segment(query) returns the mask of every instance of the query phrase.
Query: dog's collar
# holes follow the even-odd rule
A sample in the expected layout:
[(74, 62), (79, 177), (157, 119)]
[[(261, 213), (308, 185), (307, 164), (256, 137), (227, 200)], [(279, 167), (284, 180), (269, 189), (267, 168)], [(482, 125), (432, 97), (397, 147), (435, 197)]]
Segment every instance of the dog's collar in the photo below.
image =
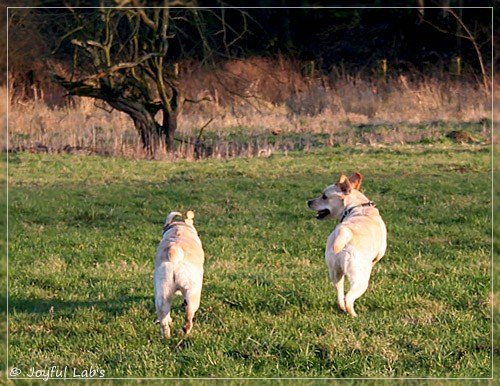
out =
[(162, 232), (162, 238), (165, 234), (165, 233), (173, 227), (176, 226), (184, 226), (191, 227), (193, 226), (185, 223), (186, 222), (182, 222), (178, 221), (180, 222), (174, 222), (164, 226)]
[(376, 205), (371, 201), (369, 201), (369, 202), (354, 206), (344, 211), (340, 220), (341, 223), (354, 209), (361, 207), (376, 207)]

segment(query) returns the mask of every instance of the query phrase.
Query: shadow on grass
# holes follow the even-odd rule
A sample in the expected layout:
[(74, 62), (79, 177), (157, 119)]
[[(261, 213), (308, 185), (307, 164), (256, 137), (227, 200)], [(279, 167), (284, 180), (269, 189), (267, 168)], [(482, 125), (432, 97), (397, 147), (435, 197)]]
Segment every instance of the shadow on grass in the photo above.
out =
[(148, 311), (154, 312), (154, 297), (142, 295), (135, 295), (133, 296), (125, 296), (113, 299), (101, 300), (68, 300), (68, 301), (57, 299), (30, 299), (14, 297), (9, 297), (8, 302), (8, 308), (9, 314), (15, 313), (23, 313), (45, 315), (50, 314), (57, 311), (59, 315), (62, 312), (72, 312), (78, 309), (98, 309), (116, 315), (121, 315), (127, 312), (136, 305), (144, 305)]

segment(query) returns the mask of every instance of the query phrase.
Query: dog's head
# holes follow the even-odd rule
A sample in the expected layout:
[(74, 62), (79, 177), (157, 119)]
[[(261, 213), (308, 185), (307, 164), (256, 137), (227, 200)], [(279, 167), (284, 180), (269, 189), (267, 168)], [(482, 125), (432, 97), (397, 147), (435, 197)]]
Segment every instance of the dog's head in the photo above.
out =
[(191, 228), (196, 231), (194, 225), (194, 212), (190, 210), (186, 213), (186, 218), (183, 220), (179, 220), (175, 221), (176, 217), (181, 217), (182, 219), (182, 213), (173, 211), (169, 213), (165, 222), (163, 229), (163, 236), (165, 236), (166, 232), (176, 226), (184, 225), (185, 224), (189, 226)]
[(316, 218), (321, 220), (327, 218), (339, 218), (345, 209), (345, 198), (351, 194), (352, 190), (359, 190), (362, 180), (362, 175), (357, 172), (349, 178), (342, 174), (336, 184), (331, 185), (326, 188), (320, 197), (308, 201), (309, 208), (317, 212)]
[[(165, 226), (167, 226), (173, 223), (175, 218), (177, 217), (181, 217), (182, 219), (182, 213), (174, 211), (170, 212), (166, 219)], [(186, 213), (186, 217), (184, 221), (184, 222), (189, 225), (193, 225), (194, 213), (194, 212), (190, 210)]]

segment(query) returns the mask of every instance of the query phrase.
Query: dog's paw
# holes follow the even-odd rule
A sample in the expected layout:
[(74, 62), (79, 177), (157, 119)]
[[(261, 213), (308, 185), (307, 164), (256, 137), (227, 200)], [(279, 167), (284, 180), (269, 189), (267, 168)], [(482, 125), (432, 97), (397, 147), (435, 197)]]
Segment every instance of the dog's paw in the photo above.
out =
[(354, 310), (353, 304), (352, 306), (348, 305), (347, 306), (347, 311), (351, 316), (356, 317), (357, 317), (357, 315), (355, 311)]
[(339, 309), (343, 312), (347, 312), (346, 305), (345, 306), (345, 301), (343, 298), (342, 300), (338, 300), (338, 304), (337, 302)]
[(192, 329), (192, 323), (186, 322), (183, 327), (181, 331), (181, 335), (187, 335), (191, 333)]
[(163, 325), (161, 330), (162, 336), (163, 338), (168, 339), (171, 337), (171, 333), (170, 328), (168, 325)]

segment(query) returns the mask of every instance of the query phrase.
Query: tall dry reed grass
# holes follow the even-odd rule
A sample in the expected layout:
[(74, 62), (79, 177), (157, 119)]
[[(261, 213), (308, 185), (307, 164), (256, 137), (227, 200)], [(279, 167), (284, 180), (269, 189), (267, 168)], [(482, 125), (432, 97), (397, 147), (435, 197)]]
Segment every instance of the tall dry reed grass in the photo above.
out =
[(7, 142), (7, 108), (8, 104), (7, 91), (7, 87), (0, 87), (0, 148), (5, 149)]
[[(491, 100), (476, 83), (449, 75), (429, 76), (398, 75), (386, 78), (349, 73), (341, 69), (331, 72), (330, 76), (305, 77), (300, 70), (285, 62), (254, 59), (227, 64), (222, 73), (204, 73), (199, 70), (190, 72), (184, 80), (187, 95), (193, 99), (209, 96), (209, 101), (191, 105), (187, 104), (180, 117), (177, 135), (179, 144), (175, 157), (190, 158), (268, 155), (277, 150), (307, 149), (313, 146), (331, 146), (342, 143), (351, 144), (358, 142), (384, 144), (433, 140), (443, 137), (442, 127), (467, 122), (483, 122), (482, 137), (487, 140), (491, 129), (485, 122), (491, 115)], [(11, 150), (58, 151), (120, 155), (138, 158), (147, 157), (131, 120), (123, 113), (108, 110), (96, 105), (92, 99), (77, 98), (71, 107), (50, 108), (42, 101), (12, 104), (9, 110), (9, 141)], [(159, 149), (154, 158), (172, 157), (163, 149)]]

